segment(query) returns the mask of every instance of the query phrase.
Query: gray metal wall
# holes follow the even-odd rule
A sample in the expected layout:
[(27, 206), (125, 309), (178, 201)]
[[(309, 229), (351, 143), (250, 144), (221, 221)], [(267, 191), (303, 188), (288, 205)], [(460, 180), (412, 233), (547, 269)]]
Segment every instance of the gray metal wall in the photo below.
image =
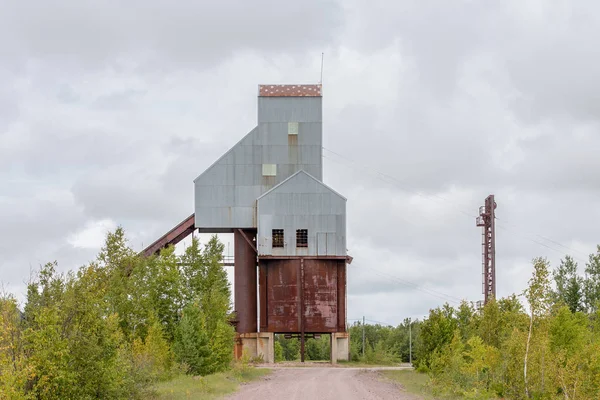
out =
[[(256, 227), (256, 199), (261, 195), (300, 170), (305, 170), (318, 179), (322, 179), (322, 97), (258, 97), (258, 126), (249, 133), (195, 180), (195, 227), (200, 228), (249, 228)], [(263, 164), (277, 164), (276, 176), (263, 176), (262, 172)], [(298, 122), (298, 135), (288, 135), (288, 122)]]
[[(259, 255), (288, 256), (308, 255), (346, 256), (346, 199), (315, 178), (301, 171), (258, 199), (258, 223), (257, 248)], [(272, 229), (284, 229), (284, 248), (272, 248)], [(308, 229), (308, 248), (296, 248), (296, 229)]]

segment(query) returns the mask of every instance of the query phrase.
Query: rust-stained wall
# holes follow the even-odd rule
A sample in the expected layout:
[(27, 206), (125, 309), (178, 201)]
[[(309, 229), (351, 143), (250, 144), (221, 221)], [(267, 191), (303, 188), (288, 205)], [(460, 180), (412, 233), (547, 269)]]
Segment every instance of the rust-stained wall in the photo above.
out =
[[(260, 269), (261, 331), (280, 333), (298, 333), (302, 331), (302, 322), (304, 322), (304, 332), (310, 333), (346, 332), (345, 298), (346, 294), (346, 265), (344, 260), (306, 258), (302, 261), (299, 257), (291, 259), (264, 259), (259, 261)], [(300, 304), (303, 297), (305, 304)], [(304, 275), (300, 272), (304, 267)]]

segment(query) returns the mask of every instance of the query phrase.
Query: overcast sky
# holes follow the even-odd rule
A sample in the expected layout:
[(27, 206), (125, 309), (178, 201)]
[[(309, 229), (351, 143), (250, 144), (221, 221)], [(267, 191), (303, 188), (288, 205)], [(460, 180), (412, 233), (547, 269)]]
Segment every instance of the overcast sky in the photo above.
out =
[(523, 290), (530, 275), (530, 259), (546, 255), (555, 266), (567, 252), (582, 264), (600, 241), (600, 51), (600, 5), (593, 1), (357, 1), (167, 1), (91, 2), (63, 1), (4, 1), (0, 8), (0, 282), (22, 298), (30, 270), (57, 259), (61, 270), (75, 269), (93, 259), (108, 230), (122, 224), (134, 248), (139, 250), (193, 212), (193, 179), (256, 125), (257, 84), (265, 83), (316, 83), (320, 76), (321, 52), (325, 53), (324, 72), (324, 182), (348, 198), (348, 248), (355, 261), (348, 268), (348, 317), (396, 324), (406, 317), (422, 317), (432, 307), (459, 299), (481, 300), (481, 229), (475, 226), (476, 211), (490, 192), (497, 197), (497, 289), (500, 297)]

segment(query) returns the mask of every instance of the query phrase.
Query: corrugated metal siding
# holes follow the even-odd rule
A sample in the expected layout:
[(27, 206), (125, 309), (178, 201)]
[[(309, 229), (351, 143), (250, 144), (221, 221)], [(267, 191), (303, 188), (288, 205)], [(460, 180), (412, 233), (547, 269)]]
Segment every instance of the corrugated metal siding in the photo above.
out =
[[(258, 102), (258, 126), (195, 180), (195, 227), (210, 228), (247, 228), (256, 227), (256, 199), (261, 195), (300, 170), (304, 170), (318, 179), (322, 179), (322, 102), (320, 97), (259, 97)], [(276, 164), (276, 176), (262, 176), (262, 164)], [(288, 135), (288, 122), (298, 122), (298, 135)]]
[[(346, 200), (328, 187), (305, 173), (300, 172), (262, 197), (258, 201), (258, 228), (257, 243), (259, 255), (288, 256), (297, 256), (301, 255), (314, 256), (318, 255), (339, 256), (346, 256)], [(272, 229), (284, 229), (284, 248), (272, 248)], [(308, 248), (296, 248), (296, 229), (308, 229)]]
[(258, 97), (258, 120), (259, 124), (265, 122), (318, 122), (322, 121), (322, 97)]

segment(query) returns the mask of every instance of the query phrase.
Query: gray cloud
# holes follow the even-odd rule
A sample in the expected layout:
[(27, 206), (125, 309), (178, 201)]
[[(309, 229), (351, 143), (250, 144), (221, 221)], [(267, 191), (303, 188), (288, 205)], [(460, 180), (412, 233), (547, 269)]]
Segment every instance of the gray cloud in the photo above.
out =
[(230, 56), (236, 51), (253, 50), (273, 55), (279, 52), (303, 51), (319, 43), (325, 44), (335, 39), (336, 27), (343, 23), (343, 15), (335, 2), (314, 0), (289, 4), (268, 0), (250, 3), (237, 0), (218, 2), (179, 1), (175, 8), (171, 2), (160, 0), (130, 2), (126, 4), (108, 3), (85, 3), (63, 0), (51, 3), (28, 1), (6, 5), (2, 14), (3, 38), (2, 45), (8, 47), (19, 62), (32, 58), (50, 61), (83, 62), (89, 69), (121, 59), (143, 59), (145, 69), (152, 69), (152, 65), (184, 64), (192, 68), (206, 66)]
[[(491, 5), (410, 2), (308, 1), (292, 6), (278, 2), (169, 3), (157, 1), (119, 6), (108, 3), (96, 5), (64, 1), (52, 5), (17, 3), (5, 6), (0, 21), (1, 70), (0, 82), (0, 280), (21, 291), (30, 268), (57, 258), (62, 269), (73, 269), (95, 257), (102, 220), (124, 226), (138, 250), (193, 212), (193, 179), (256, 124), (256, 84), (315, 81), (319, 78), (320, 53), (325, 50), (324, 109), (325, 182), (348, 198), (348, 247), (355, 261), (348, 273), (348, 317), (397, 323), (407, 316), (418, 317), (446, 300), (480, 300), (480, 232), (472, 218), (488, 193), (496, 193), (498, 204), (498, 288), (500, 296), (523, 290), (530, 273), (529, 261), (536, 255), (548, 256), (554, 264), (567, 252), (584, 261), (599, 240), (600, 229), (591, 222), (600, 218), (597, 151), (600, 147), (598, 97), (598, 53), (592, 41), (600, 32), (596, 3), (543, 3), (512, 1)], [(72, 237), (87, 237), (86, 247), (76, 246)]]

